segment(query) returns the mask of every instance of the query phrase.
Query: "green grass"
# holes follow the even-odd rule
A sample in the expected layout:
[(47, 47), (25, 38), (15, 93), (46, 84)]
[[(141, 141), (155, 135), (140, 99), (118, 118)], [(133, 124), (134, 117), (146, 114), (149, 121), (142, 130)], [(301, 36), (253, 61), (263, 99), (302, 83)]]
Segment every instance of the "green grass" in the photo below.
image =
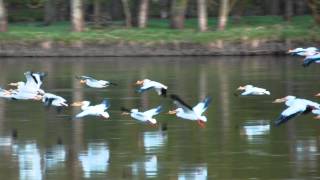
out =
[[(220, 40), (235, 42), (239, 42), (253, 39), (257, 39), (277, 41), (287, 40), (287, 39), (299, 41), (320, 41), (320, 27), (314, 24), (312, 17), (308, 16), (304, 16), (294, 17), (291, 22), (284, 22), (281, 17), (271, 16), (255, 16), (251, 17), (245, 17), (238, 23), (234, 23), (231, 19), (225, 31), (216, 31), (217, 19), (210, 19), (209, 22), (210, 31), (201, 33), (197, 31), (197, 19), (187, 19), (185, 25), (185, 30), (175, 30), (167, 28), (169, 23), (167, 20), (150, 19), (148, 28), (142, 29), (135, 28), (127, 29), (119, 25), (110, 26), (97, 29), (91, 26), (87, 26), (85, 32), (78, 33), (70, 32), (70, 24), (67, 22), (59, 22), (47, 27), (41, 25), (41, 23), (19, 23), (9, 24), (9, 31), (5, 33), (0, 33), (0, 42), (4, 42), (8, 43), (13, 42), (40, 42), (46, 40), (68, 43), (78, 41), (82, 41), (90, 43), (130, 42), (142, 42), (146, 43), (173, 42), (208, 43)], [(121, 22), (116, 22), (116, 24), (121, 24)]]

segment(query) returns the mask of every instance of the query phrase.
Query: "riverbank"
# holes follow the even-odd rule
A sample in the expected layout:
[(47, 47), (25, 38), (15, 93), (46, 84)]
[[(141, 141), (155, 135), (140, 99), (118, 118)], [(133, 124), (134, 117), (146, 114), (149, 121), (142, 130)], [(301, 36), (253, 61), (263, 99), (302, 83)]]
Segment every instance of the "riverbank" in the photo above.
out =
[[(121, 26), (121, 22), (104, 27), (100, 27), (88, 26), (85, 32), (78, 33), (70, 32), (70, 24), (66, 22), (59, 22), (49, 26), (42, 26), (41, 23), (24, 23), (10, 24), (8, 33), (0, 33), (0, 56), (168, 56), (211, 55), (250, 55), (273, 54), (282, 54), (290, 48), (301, 46), (318, 46), (320, 39), (320, 27), (315, 25), (311, 16), (301, 16), (293, 18), (291, 22), (284, 22), (281, 17), (273, 16), (264, 16), (262, 17), (244, 17), (240, 22), (236, 23), (231, 20), (225, 31), (218, 31), (213, 28), (206, 32), (197, 32), (197, 21), (194, 19), (187, 19), (185, 29), (181, 30), (173, 30), (168, 28), (168, 21), (164, 20), (150, 20), (148, 28), (143, 29), (133, 28), (127, 29)], [(217, 19), (210, 19), (209, 24), (210, 27), (216, 27)]]

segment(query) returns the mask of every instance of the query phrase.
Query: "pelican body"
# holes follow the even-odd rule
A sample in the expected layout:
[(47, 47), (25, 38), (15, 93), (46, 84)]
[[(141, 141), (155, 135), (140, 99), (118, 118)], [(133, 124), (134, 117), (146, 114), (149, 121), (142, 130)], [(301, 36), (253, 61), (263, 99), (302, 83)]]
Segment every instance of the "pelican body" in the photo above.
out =
[(203, 128), (204, 127), (207, 120), (206, 116), (202, 116), (203, 112), (205, 112), (209, 105), (211, 101), (211, 99), (210, 97), (206, 97), (203, 101), (199, 102), (196, 106), (192, 107), (187, 104), (176, 95), (173, 94), (169, 96), (174, 102), (174, 103), (178, 108), (172, 111), (169, 111), (169, 114), (176, 114), (176, 116), (185, 119), (195, 121), (197, 121), (199, 126)]
[(157, 93), (159, 95), (166, 97), (167, 91), (167, 89), (168, 87), (161, 83), (147, 79), (143, 79), (145, 80), (139, 80), (135, 83), (138, 85), (142, 85), (141, 86), (137, 91), (139, 93), (145, 92), (146, 91), (150, 89), (154, 89)]
[(306, 114), (316, 109), (318, 109), (320, 108), (320, 104), (317, 103), (309, 100), (297, 98), (294, 96), (286, 96), (286, 97), (278, 99), (275, 100), (274, 103), (280, 103), (285, 102), (285, 105), (289, 107), (288, 108), (281, 112), (281, 114), (279, 118), (275, 121), (275, 125), (278, 126), (297, 116), (301, 114)]
[(293, 50), (288, 50), (288, 54), (289, 54), (297, 56), (304, 56), (304, 57), (308, 55), (309, 54), (314, 54), (320, 51), (318, 50), (320, 49), (313, 47), (304, 48), (298, 47), (300, 48), (291, 49)]
[(162, 110), (162, 106), (158, 106), (158, 107), (151, 109), (147, 111), (141, 112), (138, 111), (138, 109), (133, 109), (129, 110), (125, 108), (120, 109), (122, 110), (124, 115), (126, 114), (130, 114), (131, 117), (139, 121), (149, 123), (153, 125), (156, 125), (157, 123), (156, 119), (152, 117), (159, 114)]
[(90, 87), (95, 88), (103, 88), (107, 87), (111, 85), (115, 85), (117, 84), (104, 80), (98, 80), (88, 76), (80, 76), (76, 78), (80, 79), (80, 83), (83, 83)]
[(265, 89), (263, 88), (255, 87), (251, 85), (247, 85), (243, 86), (238, 87), (237, 91), (238, 90), (243, 91), (240, 95), (242, 96), (255, 95), (270, 95), (271, 93)]
[(50, 106), (53, 105), (51, 106), (62, 107), (68, 107), (67, 101), (62, 97), (51, 93), (45, 93), (43, 96), (42, 100), (43, 102), (46, 106)]
[(91, 115), (92, 116), (99, 116), (107, 119), (110, 117), (107, 111), (106, 111), (110, 106), (110, 104), (108, 100), (106, 99), (104, 99), (101, 103), (96, 105), (90, 106), (90, 101), (73, 102), (72, 106), (81, 106), (81, 110), (83, 111), (76, 115), (76, 118), (81, 118), (85, 116)]

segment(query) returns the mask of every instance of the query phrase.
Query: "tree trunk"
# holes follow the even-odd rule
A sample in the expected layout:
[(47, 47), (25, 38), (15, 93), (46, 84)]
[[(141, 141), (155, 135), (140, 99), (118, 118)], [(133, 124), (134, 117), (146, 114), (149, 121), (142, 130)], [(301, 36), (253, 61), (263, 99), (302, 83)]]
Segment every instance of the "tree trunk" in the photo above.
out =
[(6, 9), (5, 5), (4, 0), (0, 0), (0, 32), (6, 32), (7, 30), (7, 16)]
[(198, 6), (197, 4), (198, 10), (198, 20), (199, 30), (202, 32), (207, 31), (208, 28), (207, 23), (207, 1), (205, 0), (197, 0)]
[(71, 10), (72, 26), (72, 30), (76, 32), (82, 32), (84, 29), (84, 25), (83, 8), (83, 4), (82, 0), (71, 0)]
[(219, 15), (218, 20), (218, 30), (224, 31), (222, 30), (224, 30), (227, 23), (229, 10), (228, 4), (229, 6), (229, 1), (227, 0), (221, 0), (220, 3)]
[(132, 27), (132, 18), (130, 8), (128, 1), (129, 0), (121, 0), (122, 4), (125, 17), (126, 21), (126, 27), (128, 28)]
[(187, 0), (172, 0), (171, 9), (171, 19), (170, 24), (171, 28), (176, 29), (183, 29), (184, 27), (185, 13), (187, 5)]
[(148, 18), (148, 12), (149, 0), (140, 0), (140, 4), (138, 16), (138, 27), (141, 28), (145, 28), (147, 24)]
[(46, 0), (44, 10), (45, 10), (44, 25), (46, 25), (46, 26), (51, 24), (55, 21), (56, 15), (55, 17), (56, 6), (55, 2), (52, 0)]
[(111, 14), (111, 15), (112, 20), (118, 20), (123, 18), (123, 13), (124, 15), (122, 8), (121, 10), (122, 6), (122, 2), (118, 0), (112, 0), (111, 3), (111, 5), (109, 7), (109, 11)]
[(280, 7), (280, 2), (282, 1), (278, 0), (270, 0), (270, 12), (268, 12), (272, 15), (279, 15)]
[(100, 0), (94, 0), (93, 9), (93, 17), (94, 25), (96, 26), (100, 26), (101, 24), (101, 4)]
[(293, 1), (291, 0), (285, 0), (285, 8), (284, 19), (287, 21), (291, 21), (291, 19), (293, 15)]
[(169, 15), (168, 10), (168, 4), (169, 4), (168, 0), (159, 0), (160, 12), (160, 17), (161, 19), (165, 19), (168, 18), (168, 13)]
[(313, 17), (315, 21), (319, 26), (320, 22), (320, 13), (319, 15), (320, 11), (320, 7), (317, 6), (320, 6), (320, 3), (319, 4), (319, 5), (318, 5), (316, 0), (307, 0), (308, 4), (308, 5), (310, 8), (312, 12)]
[(298, 0), (295, 1), (297, 9), (296, 10), (296, 14), (299, 15), (304, 15), (306, 11), (307, 7), (307, 5), (306, 1)]
[(247, 0), (240, 0), (238, 4), (237, 3), (237, 7), (234, 12), (233, 17), (234, 23), (238, 23), (240, 22), (244, 12), (246, 4), (247, 4)]

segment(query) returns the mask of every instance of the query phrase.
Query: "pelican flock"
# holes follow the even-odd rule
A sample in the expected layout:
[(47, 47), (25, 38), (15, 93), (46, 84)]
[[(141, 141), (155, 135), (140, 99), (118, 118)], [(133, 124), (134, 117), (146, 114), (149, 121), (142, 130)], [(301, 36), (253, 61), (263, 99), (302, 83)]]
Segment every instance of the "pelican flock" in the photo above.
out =
[(300, 46), (299, 48), (291, 49), (293, 50), (288, 50), (288, 52), (287, 53), (294, 56), (301, 56), (305, 57), (302, 64), (303, 67), (308, 67), (310, 64), (315, 63), (320, 63), (320, 49), (315, 47), (301, 48)]

